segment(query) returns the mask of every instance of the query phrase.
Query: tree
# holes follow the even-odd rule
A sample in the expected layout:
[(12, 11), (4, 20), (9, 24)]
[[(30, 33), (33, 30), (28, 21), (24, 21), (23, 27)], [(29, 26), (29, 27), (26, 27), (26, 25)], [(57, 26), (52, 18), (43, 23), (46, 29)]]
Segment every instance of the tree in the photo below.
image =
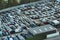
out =
[(21, 4), (24, 3), (22, 4), (27, 3), (38, 1), (39, 0), (21, 0)]
[(18, 4), (16, 0), (8, 0), (8, 4), (9, 8), (11, 6), (19, 5)]
[(7, 5), (5, 1), (4, 0), (0, 0), (0, 9), (6, 8)]
[(42, 40), (46, 39), (46, 34), (45, 34), (41, 33), (43, 34), (38, 34), (26, 39), (27, 40)]

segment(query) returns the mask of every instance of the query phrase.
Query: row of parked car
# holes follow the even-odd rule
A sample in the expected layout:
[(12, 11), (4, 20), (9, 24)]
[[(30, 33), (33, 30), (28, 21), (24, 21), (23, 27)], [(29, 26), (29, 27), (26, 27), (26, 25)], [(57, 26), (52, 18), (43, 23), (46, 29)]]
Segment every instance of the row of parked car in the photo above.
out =
[(25, 40), (25, 38), (23, 36), (19, 35), (12, 35), (10, 36), (2, 37), (1, 40)]
[[(47, 1), (43, 1), (43, 2), (42, 1), (41, 2), (39, 1), (39, 2), (29, 3), (29, 4), (24, 4), (18, 7), (18, 8), (14, 8), (14, 9), (8, 10), (4, 12), (1, 12), (1, 15), (0, 15), (0, 35), (2, 37), (1, 40), (25, 40), (24, 38), (26, 38), (32, 35), (29, 34), (27, 29), (29, 29), (29, 28), (33, 28), (38, 26), (46, 25), (46, 24), (51, 24), (51, 25), (59, 25), (60, 24), (60, 3), (59, 2), (47, 2)], [(6, 35), (15, 34), (15, 33), (21, 33), (22, 36), (24, 37), (23, 39), (20, 39), (21, 37), (17, 37), (18, 36), (11, 37)], [(5, 37), (3, 38), (2, 36), (7, 36), (7, 37)], [(27, 34), (25, 34), (25, 32), (27, 32)], [(22, 33), (23, 31), (24, 33)], [(19, 35), (18, 35), (19, 36)]]

